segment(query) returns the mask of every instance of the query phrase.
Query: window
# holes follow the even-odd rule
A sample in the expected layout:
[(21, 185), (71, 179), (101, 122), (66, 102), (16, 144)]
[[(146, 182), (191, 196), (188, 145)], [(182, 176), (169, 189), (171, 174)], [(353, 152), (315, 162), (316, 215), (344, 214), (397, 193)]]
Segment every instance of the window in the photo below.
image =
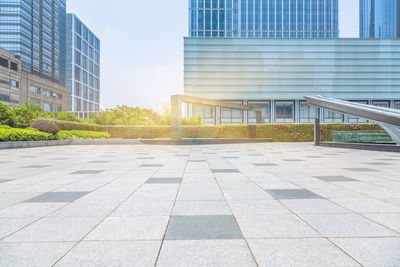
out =
[(8, 60), (2, 57), (0, 57), (0, 65), (4, 67), (8, 68)]
[(56, 106), (55, 109), (56, 112), (61, 112), (62, 108), (61, 110), (61, 106)]
[(79, 98), (75, 98), (75, 110), (78, 111), (82, 111), (82, 102)]
[(77, 66), (75, 66), (75, 80), (81, 81), (80, 80), (80, 76), (81, 78), (80, 72), (80, 68)]
[[(270, 104), (269, 102), (249, 101), (248, 100), (248, 105), (250, 105), (254, 106), (263, 110), (263, 123), (270, 123)], [(256, 122), (256, 112), (252, 111), (248, 111), (248, 123), (251, 124), (255, 124)]]
[(319, 118), (319, 108), (316, 107), (308, 104), (304, 102), (301, 102), (300, 105), (300, 122), (303, 123), (308, 123), (315, 122), (313, 121), (317, 118)]
[(47, 90), (42, 90), (42, 95), (46, 96), (51, 97), (51, 92)]
[(10, 96), (5, 95), (1, 94), (0, 95), (0, 101), (9, 102), (10, 102)]
[(389, 101), (373, 101), (373, 106), (381, 107), (385, 108), (389, 108), (390, 104)]
[(88, 88), (85, 86), (83, 86), (83, 98), (87, 99), (88, 97)]
[(18, 71), (18, 64), (14, 62), (11, 62), (10, 67), (11, 70)]
[(80, 83), (76, 82), (75, 83), (75, 95), (77, 96), (81, 96), (81, 88)]
[(324, 122), (329, 123), (343, 122), (343, 115), (340, 113), (335, 112), (330, 110), (324, 110)]
[(10, 80), (10, 86), (17, 88), (19, 87), (19, 82), (14, 80)]
[(400, 102), (395, 102), (394, 105), (395, 110), (396, 109), (400, 109)]
[[(242, 110), (235, 110), (228, 108), (221, 108), (221, 124), (235, 124), (242, 123), (243, 121), (243, 114)], [(228, 102), (242, 104), (242, 102), (240, 101), (226, 101)]]
[(275, 121), (278, 122), (282, 122), (293, 123), (294, 121), (294, 102), (276, 102), (275, 105)]
[(34, 86), (30, 86), (30, 92), (38, 94), (40, 94), (40, 88)]
[(43, 103), (43, 110), (48, 112), (51, 111), (51, 104), (45, 103)]

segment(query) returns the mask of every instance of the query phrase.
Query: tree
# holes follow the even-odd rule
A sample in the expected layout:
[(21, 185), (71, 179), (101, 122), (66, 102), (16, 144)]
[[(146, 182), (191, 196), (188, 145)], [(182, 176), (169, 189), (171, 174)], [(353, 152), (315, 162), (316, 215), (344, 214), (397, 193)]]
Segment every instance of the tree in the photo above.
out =
[(0, 102), (0, 125), (10, 125), (11, 123), (12, 118), (13, 114), (11, 108), (7, 105), (2, 102)]

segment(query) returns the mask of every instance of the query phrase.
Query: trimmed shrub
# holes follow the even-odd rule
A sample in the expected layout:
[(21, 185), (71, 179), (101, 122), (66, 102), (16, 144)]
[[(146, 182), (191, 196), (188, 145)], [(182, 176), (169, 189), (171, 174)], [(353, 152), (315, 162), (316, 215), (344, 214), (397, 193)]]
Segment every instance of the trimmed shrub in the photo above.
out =
[(72, 131), (60, 131), (57, 135), (57, 139), (61, 140), (65, 140), (84, 139), (107, 139), (111, 138), (111, 134), (104, 132), (100, 132), (84, 131), (74, 130)]
[(36, 130), (26, 129), (1, 129), (0, 127), (0, 142), (21, 141), (37, 141), (48, 140), (52, 140), (54, 139), (54, 135), (47, 133), (41, 132)]
[(138, 139), (139, 138), (145, 139), (160, 138), (170, 138), (171, 134), (170, 126), (131, 126), (133, 127), (125, 126), (115, 126), (109, 128), (109, 131), (112, 137), (115, 138)]
[(59, 131), (57, 125), (50, 121), (44, 120), (38, 120), (34, 122), (30, 127), (46, 133), (57, 134)]
[(0, 125), (0, 129), (11, 129), (11, 127), (7, 125)]
[(104, 126), (94, 124), (90, 124), (74, 122), (64, 121), (60, 121), (56, 120), (56, 124), (59, 129), (65, 131), (75, 130), (90, 131), (98, 131), (102, 132), (106, 131), (106, 127)]
[(37, 116), (33, 110), (27, 105), (23, 105), (19, 106), (16, 106), (12, 108), (12, 112), (13, 114), (11, 118), (9, 126), (17, 128), (26, 128), (28, 127), (36, 120)]
[(61, 111), (56, 113), (56, 119), (60, 121), (78, 122), (81, 120), (73, 114), (73, 113), (65, 111)]
[[(274, 142), (312, 142), (314, 134), (313, 124), (265, 124), (261, 125), (234, 125), (212, 126), (182, 126), (182, 136), (185, 138), (272, 138)], [(139, 126), (129, 127), (119, 126), (110, 128), (109, 130), (113, 138), (170, 138), (172, 129), (168, 126), (152, 126), (154, 127)], [(373, 124), (321, 124), (321, 141), (332, 141), (332, 132), (337, 131), (353, 131), (376, 132), (385, 132), (380, 126)]]

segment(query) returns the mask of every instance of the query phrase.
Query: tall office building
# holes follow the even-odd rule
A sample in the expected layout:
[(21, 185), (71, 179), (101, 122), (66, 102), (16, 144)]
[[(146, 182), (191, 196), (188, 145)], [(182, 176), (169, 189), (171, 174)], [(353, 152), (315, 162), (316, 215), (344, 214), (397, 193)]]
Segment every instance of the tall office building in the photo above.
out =
[(33, 74), (65, 86), (65, 70), (66, 48), (65, 40), (66, 32), (66, 0), (2, 0), (0, 3), (0, 47), (7, 49), (14, 53), (21, 61), (21, 67), (23, 71)]
[(400, 37), (400, 0), (360, 0), (360, 38), (396, 38)]
[(89, 118), (91, 113), (99, 111), (100, 97), (100, 41), (92, 31), (74, 14), (67, 14), (67, 77), (68, 99), (68, 110), (75, 113), (78, 117)]
[(189, 35), (192, 37), (233, 37), (266, 38), (334, 38), (338, 37), (338, 0), (189, 0)]

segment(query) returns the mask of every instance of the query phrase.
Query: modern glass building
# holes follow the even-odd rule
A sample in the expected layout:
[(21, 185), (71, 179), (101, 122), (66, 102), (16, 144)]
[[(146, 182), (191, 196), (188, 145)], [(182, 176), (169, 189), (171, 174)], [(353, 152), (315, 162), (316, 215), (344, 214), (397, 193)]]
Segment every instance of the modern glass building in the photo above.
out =
[(360, 0), (360, 38), (396, 38), (400, 37), (400, 0)]
[[(363, 120), (310, 106), (304, 101), (304, 96), (314, 96), (318, 95), (384, 107), (400, 109), (400, 39), (303, 39), (211, 38), (187, 37), (184, 46), (184, 91), (186, 95), (222, 100), (236, 103), (257, 105), (264, 110), (264, 123), (312, 123), (317, 116), (325, 123), (339, 123), (344, 122), (355, 123)], [(256, 117), (254, 113), (227, 109), (215, 109), (209, 106), (193, 105), (189, 109), (189, 115), (200, 115), (206, 123), (255, 123)]]
[(65, 40), (66, 36), (66, 0), (0, 0), (0, 47), (4, 48), (13, 52), (22, 62), (22, 70), (44, 78), (65, 86), (65, 76), (66, 44)]
[(67, 78), (68, 100), (68, 110), (75, 113), (78, 117), (88, 118), (92, 112), (99, 112), (100, 96), (100, 39), (74, 14), (67, 14)]
[(194, 37), (234, 37), (267, 38), (333, 38), (338, 37), (338, 0), (189, 0), (189, 36)]

